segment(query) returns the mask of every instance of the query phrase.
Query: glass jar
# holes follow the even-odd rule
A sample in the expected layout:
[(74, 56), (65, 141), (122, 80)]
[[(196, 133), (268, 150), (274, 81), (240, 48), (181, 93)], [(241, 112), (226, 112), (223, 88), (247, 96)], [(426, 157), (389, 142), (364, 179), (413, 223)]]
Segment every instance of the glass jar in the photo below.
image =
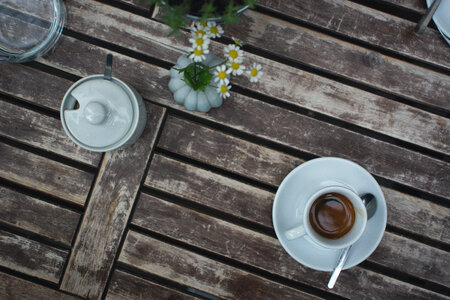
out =
[(64, 4), (62, 0), (0, 0), (0, 61), (19, 62), (23, 62), (30, 61), (47, 53), (53, 48), (59, 39), (62, 32), (66, 16)]

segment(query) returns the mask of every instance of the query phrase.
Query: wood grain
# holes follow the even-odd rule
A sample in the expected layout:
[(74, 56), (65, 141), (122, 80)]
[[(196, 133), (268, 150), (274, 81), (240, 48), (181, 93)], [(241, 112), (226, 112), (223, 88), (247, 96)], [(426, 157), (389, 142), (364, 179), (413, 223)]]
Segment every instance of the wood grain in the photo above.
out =
[(155, 155), (152, 160), (145, 183), (146, 186), (169, 193), (232, 215), (266, 226), (270, 226), (272, 205), (274, 195), (269, 192), (223, 176), (159, 155)]
[(49, 300), (53, 299), (64, 300), (74, 300), (79, 298), (33, 283), (10, 275), (4, 273), (0, 273), (0, 299), (17, 300)]
[(260, 277), (182, 249), (132, 231), (129, 231), (119, 258), (119, 261), (139, 269), (171, 280), (181, 284), (186, 285), (221, 298), (233, 299), (318, 299), (317, 297), (268, 280)]
[(74, 212), (60, 207), (17, 192), (4, 187), (0, 187), (0, 221), (15, 227), (38, 234), (70, 246), (80, 218), (80, 214)]
[(242, 175), (269, 185), (276, 187), (281, 183), (281, 179), (285, 177), (294, 167), (304, 162), (302, 159), (252, 143), (240, 138), (234, 137), (229, 135), (174, 116), (168, 116), (159, 141), (158, 146), (169, 151), (191, 158), (198, 161), (219, 167), (237, 174)]
[(48, 116), (43, 115), (21, 107), (2, 101), (0, 95), (0, 134), (14, 140), (74, 160), (96, 167), (98, 166), (102, 154), (86, 150), (79, 147), (74, 143), (70, 139), (65, 133), (59, 120)]
[(150, 154), (166, 110), (156, 105), (147, 105), (147, 125), (141, 137), (135, 144), (128, 148), (106, 153), (96, 182), (79, 230), (61, 285), (61, 289), (90, 299), (99, 299), (102, 295), (123, 233), (150, 156)]
[[(257, 85), (249, 83), (247, 78), (233, 77), (232, 83), (251, 89), (256, 88), (259, 92), (296, 106), (303, 107), (343, 120), (352, 124), (380, 132), (384, 134), (444, 153), (450, 153), (450, 143), (449, 139), (450, 125), (446, 119), (397, 102), (340, 83), (335, 81), (248, 53), (246, 53), (247, 60), (261, 64), (264, 74)], [(122, 46), (133, 50), (174, 64), (178, 56), (188, 51), (188, 34), (182, 32), (179, 39), (167, 38), (170, 28), (159, 23), (115, 9), (109, 6), (83, 0), (77, 0), (68, 3), (72, 17), (75, 21), (68, 25), (72, 30), (81, 32), (87, 27), (91, 28), (91, 24), (96, 24), (89, 33), (97, 38), (113, 43), (118, 43)], [(213, 53), (222, 53), (223, 45), (216, 42), (211, 42)], [(279, 85), (282, 81), (290, 84)], [(126, 35), (121, 34), (123, 30), (127, 31)], [(117, 24), (113, 28), (108, 24)]]
[(449, 111), (448, 103), (450, 86), (450, 77), (412, 64), (377, 53), (383, 62), (373, 67), (366, 66), (363, 60), (364, 56), (371, 53), (367, 49), (347, 43), (320, 33), (265, 15), (249, 10), (241, 17), (242, 23), (229, 26), (226, 35), (230, 37), (234, 36), (257, 48), (278, 56), (298, 62), (318, 69), (398, 96), (407, 98), (413, 101)]
[(88, 173), (72, 167), (48, 159), (14, 147), (4, 144), (0, 144), (0, 164), (3, 168), (0, 168), (0, 177), (28, 187), (63, 199), (78, 205), (83, 205), (85, 201), (93, 179), (93, 174)]
[(106, 299), (116, 300), (121, 299), (125, 300), (134, 299), (138, 300), (145, 299), (158, 299), (181, 300), (187, 300), (200, 299), (195, 297), (184, 294), (180, 292), (160, 285), (141, 278), (119, 270), (115, 270), (112, 276), (110, 287), (107, 294)]
[[(304, 161), (293, 156), (256, 144), (238, 138), (177, 117), (169, 116), (163, 129), (158, 146), (162, 148), (197, 161), (221, 168), (233, 173), (253, 179), (272, 186), (277, 187), (288, 173)], [(388, 224), (421, 235), (450, 244), (449, 218), (450, 212), (448, 208), (434, 204), (428, 201), (387, 188), (382, 187), (388, 207)]]
[(32, 276), (49, 281), (54, 283), (58, 283), (63, 270), (64, 263), (68, 254), (67, 251), (48, 246), (2, 230), (0, 230), (0, 265), (7, 268)]
[(382, 187), (383, 192), (385, 196), (388, 210), (388, 224), (404, 230), (449, 244), (450, 244), (450, 209), (446, 207), (438, 205), (420, 198), (399, 192), (390, 188)]
[(279, 1), (263, 0), (258, 2), (258, 5), (272, 11), (286, 15), (290, 17), (350, 38), (365, 42), (375, 46), (391, 50), (404, 56), (426, 62), (450, 70), (450, 60), (448, 56), (448, 45), (437, 30), (427, 29), (423, 35), (417, 38), (413, 33), (416, 23), (393, 16), (359, 4), (341, 0), (309, 0)]
[[(167, 70), (91, 45), (64, 36), (53, 54), (45, 59), (40, 58), (41, 62), (69, 72), (74, 72), (78, 75), (85, 76), (102, 67), (103, 61), (107, 53), (113, 53), (115, 57), (115, 75), (127, 82), (133, 82), (134, 86), (144, 97), (163, 105), (175, 108), (191, 114), (261, 138), (276, 143), (319, 156), (336, 156), (350, 159), (358, 163), (374, 174), (411, 187), (445, 197), (450, 194), (450, 164), (429, 157), (394, 145), (311, 118), (232, 92), (232, 96), (218, 110), (214, 110), (207, 114), (188, 112), (173, 102), (172, 96), (167, 88), (169, 74)], [(68, 61), (67, 56), (74, 59)]]
[(397, 270), (412, 276), (449, 287), (450, 269), (442, 266), (450, 266), (450, 252), (427, 246), (418, 242), (396, 235), (385, 232), (383, 239), (379, 246), (369, 258), (368, 260), (387, 267), (393, 269)]
[(38, 106), (60, 112), (61, 102), (66, 92), (74, 82), (69, 81), (69, 80), (34, 69), (24, 65), (0, 62), (2, 76), (0, 76), (0, 91), (5, 94), (24, 100)]

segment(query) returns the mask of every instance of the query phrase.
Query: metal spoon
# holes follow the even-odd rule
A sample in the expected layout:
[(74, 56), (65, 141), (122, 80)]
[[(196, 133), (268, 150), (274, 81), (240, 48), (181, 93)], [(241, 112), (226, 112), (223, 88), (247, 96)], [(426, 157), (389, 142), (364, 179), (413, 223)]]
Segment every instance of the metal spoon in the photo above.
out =
[[(342, 250), (337, 264), (333, 271), (328, 284), (328, 288), (331, 289), (333, 288), (342, 269), (347, 259), (350, 248), (351, 249), (352, 245), (350, 245)], [(367, 218), (369, 219), (374, 215), (376, 208), (376, 203), (375, 198), (373, 194), (367, 193), (369, 194), (364, 194), (361, 198), (366, 208), (367, 214)]]
[(414, 35), (418, 36), (422, 35), (426, 28), (439, 5), (441, 1), (442, 0), (435, 0), (430, 6), (423, 17), (420, 20), (416, 26), (414, 30)]

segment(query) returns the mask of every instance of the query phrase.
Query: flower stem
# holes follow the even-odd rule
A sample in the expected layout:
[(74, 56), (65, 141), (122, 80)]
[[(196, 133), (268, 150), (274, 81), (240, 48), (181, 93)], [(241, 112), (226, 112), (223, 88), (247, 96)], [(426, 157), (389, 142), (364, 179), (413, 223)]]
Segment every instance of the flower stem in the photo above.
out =
[(223, 62), (219, 64), (214, 66), (211, 66), (208, 68), (212, 69), (225, 64), (227, 61), (228, 60), (224, 60)]

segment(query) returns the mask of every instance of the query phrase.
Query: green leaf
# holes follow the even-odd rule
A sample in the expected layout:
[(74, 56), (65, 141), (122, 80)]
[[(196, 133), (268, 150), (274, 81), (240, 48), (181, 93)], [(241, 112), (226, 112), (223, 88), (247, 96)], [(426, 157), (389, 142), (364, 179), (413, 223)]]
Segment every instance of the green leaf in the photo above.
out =
[(208, 1), (210, 2), (205, 2), (200, 10), (201, 15), (202, 13), (201, 20), (203, 22), (204, 22), (210, 17), (214, 17), (214, 12), (216, 12), (216, 8), (213, 3), (215, 2), (212, 0)]
[(227, 28), (230, 24), (238, 22), (240, 20), (238, 16), (236, 14), (236, 8), (234, 4), (233, 0), (231, 0), (228, 4), (226, 8), (225, 15), (223, 16), (225, 27)]
[(201, 63), (192, 63), (185, 68), (180, 70), (180, 72), (184, 72), (184, 78), (186, 83), (191, 86), (194, 90), (198, 90), (205, 91), (205, 88), (210, 84), (213, 77), (213, 74), (210, 73), (211, 68)]
[(185, 68), (184, 75), (185, 80), (192, 88), (196, 89), (196, 78), (195, 80), (196, 74), (196, 68), (195, 64), (191, 64)]

